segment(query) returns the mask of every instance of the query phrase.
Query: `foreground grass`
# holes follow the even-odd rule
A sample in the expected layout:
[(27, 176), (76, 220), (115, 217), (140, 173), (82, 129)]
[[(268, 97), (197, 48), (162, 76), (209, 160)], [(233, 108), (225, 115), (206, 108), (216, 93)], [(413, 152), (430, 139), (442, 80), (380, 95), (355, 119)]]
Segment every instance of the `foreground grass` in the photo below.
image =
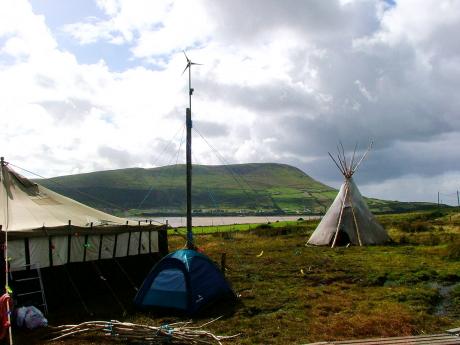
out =
[[(240, 296), (240, 302), (233, 311), (221, 311), (225, 317), (206, 327), (217, 334), (242, 334), (233, 343), (238, 344), (297, 344), (325, 340), (386, 336), (399, 336), (437, 332), (460, 326), (460, 258), (455, 255), (456, 244), (460, 246), (460, 229), (456, 222), (458, 217), (442, 214), (422, 213), (415, 215), (382, 216), (380, 220), (385, 224), (395, 242), (388, 246), (359, 247), (339, 248), (335, 249), (305, 246), (306, 241), (316, 225), (317, 221), (310, 221), (287, 224), (277, 227), (266, 226), (242, 232), (224, 232), (196, 235), (196, 241), (199, 247), (217, 263), (223, 251), (227, 254), (228, 269), (226, 273), (235, 290)], [(166, 318), (144, 313), (134, 312), (126, 316), (121, 320), (139, 323), (156, 324), (175, 321), (180, 318)], [(170, 236), (170, 250), (182, 248), (185, 242), (181, 236)], [(90, 338), (76, 338), (60, 344), (96, 344), (101, 342)], [(426, 227), (417, 232), (405, 227), (404, 222), (413, 223), (417, 221), (424, 221)], [(206, 317), (196, 322), (204, 322), (212, 318)]]
[(442, 309), (443, 305), (449, 305), (449, 297), (441, 295), (441, 286), (449, 286), (459, 281), (460, 263), (446, 259), (442, 254), (444, 246), (401, 246), (353, 248), (331, 250), (327, 248), (304, 247), (307, 236), (298, 233), (262, 238), (254, 234), (238, 234), (232, 238), (204, 236), (200, 239), (203, 249), (216, 260), (224, 247), (231, 261), (231, 268), (227, 273), (235, 288), (242, 296), (242, 303), (234, 315), (212, 327), (216, 332), (228, 334), (241, 331), (244, 335), (238, 342), (242, 344), (263, 343), (294, 343), (373, 336), (393, 336), (425, 333), (441, 331), (449, 327), (458, 326), (458, 311), (453, 308)]

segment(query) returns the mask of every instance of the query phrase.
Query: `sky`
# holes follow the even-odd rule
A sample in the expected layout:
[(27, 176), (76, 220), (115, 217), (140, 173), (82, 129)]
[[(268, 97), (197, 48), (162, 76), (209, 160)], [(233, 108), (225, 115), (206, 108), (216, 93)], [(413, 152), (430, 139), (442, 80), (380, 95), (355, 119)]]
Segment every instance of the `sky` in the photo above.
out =
[(457, 204), (456, 190), (460, 188), (460, 98), (456, 95), (460, 87), (460, 1), (430, 0), (373, 1), (359, 0), (193, 0), (1, 0), (0, 8), (0, 153), (9, 162), (45, 177), (131, 167), (147, 168), (184, 162), (184, 121), (188, 98), (183, 49), (192, 60), (202, 64), (192, 68), (193, 106), (193, 161), (198, 164), (277, 162), (296, 166), (317, 180), (338, 188), (343, 178), (327, 154), (337, 152), (337, 145), (340, 141), (350, 155), (356, 144), (361, 155), (373, 139), (374, 147), (354, 177), (364, 195), (391, 200), (436, 202), (439, 191), (443, 203)]

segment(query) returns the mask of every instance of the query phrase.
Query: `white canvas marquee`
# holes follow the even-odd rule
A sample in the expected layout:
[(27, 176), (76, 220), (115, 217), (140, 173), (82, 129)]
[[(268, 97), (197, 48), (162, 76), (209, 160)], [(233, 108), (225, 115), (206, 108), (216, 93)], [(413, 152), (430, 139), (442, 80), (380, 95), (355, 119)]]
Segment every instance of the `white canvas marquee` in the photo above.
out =
[(55, 266), (73, 262), (80, 262), (159, 252), (159, 231), (165, 227), (142, 222), (132, 221), (105, 213), (54, 192), (20, 175), (9, 167), (2, 159), (0, 180), (0, 223), (3, 242), (7, 233), (10, 270), (22, 270), (27, 264), (37, 264), (41, 267)]

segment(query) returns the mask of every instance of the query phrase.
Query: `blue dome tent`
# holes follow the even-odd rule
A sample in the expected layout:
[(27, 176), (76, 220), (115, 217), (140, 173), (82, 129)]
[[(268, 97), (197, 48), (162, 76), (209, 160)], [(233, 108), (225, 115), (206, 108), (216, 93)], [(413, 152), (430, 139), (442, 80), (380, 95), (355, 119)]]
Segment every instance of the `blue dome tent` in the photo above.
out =
[(168, 255), (159, 262), (151, 271), (136, 295), (134, 302), (137, 307), (142, 308), (174, 309), (190, 314), (194, 314), (200, 311), (204, 307), (218, 300), (225, 298), (235, 298), (234, 293), (227, 282), (219, 268), (206, 256), (194, 250), (188, 249), (183, 249), (174, 252)]

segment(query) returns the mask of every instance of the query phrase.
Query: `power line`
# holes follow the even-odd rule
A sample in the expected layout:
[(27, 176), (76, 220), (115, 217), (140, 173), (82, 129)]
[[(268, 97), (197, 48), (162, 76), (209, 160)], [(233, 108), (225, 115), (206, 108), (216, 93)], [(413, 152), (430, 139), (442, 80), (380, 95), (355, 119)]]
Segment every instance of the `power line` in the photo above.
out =
[(63, 188), (65, 188), (73, 190), (80, 194), (91, 198), (99, 202), (104, 203), (108, 206), (119, 208), (120, 208), (124, 211), (126, 211), (126, 209), (120, 205), (104, 200), (87, 193), (82, 191), (75, 187), (67, 186), (63, 184), (56, 181), (55, 178), (47, 178), (43, 176), (26, 169), (11, 163), (7, 163), (10, 165), (14, 167), (22, 170), (41, 179), (44, 179), (54, 183), (55, 184)]
[(153, 165), (157, 165), (156, 163), (158, 162), (161, 157), (169, 147), (179, 133), (184, 130), (185, 126), (186, 125), (181, 124), (181, 125), (170, 140), (167, 143), (163, 149), (160, 154), (159, 153), (153, 161)]
[[(14, 167), (24, 171), (41, 179), (44, 179), (49, 181), (65, 189), (70, 189), (80, 194), (93, 199), (94, 200), (116, 209), (121, 209), (124, 211), (128, 210), (126, 208), (122, 206), (94, 196), (88, 193), (82, 191), (75, 187), (69, 186), (67, 186), (54, 180), (54, 178), (47, 178), (43, 176), (21, 167), (11, 163), (7, 163), (10, 165)], [(156, 221), (152, 220), (155, 222), (160, 224), (164, 224), (163, 223)]]

